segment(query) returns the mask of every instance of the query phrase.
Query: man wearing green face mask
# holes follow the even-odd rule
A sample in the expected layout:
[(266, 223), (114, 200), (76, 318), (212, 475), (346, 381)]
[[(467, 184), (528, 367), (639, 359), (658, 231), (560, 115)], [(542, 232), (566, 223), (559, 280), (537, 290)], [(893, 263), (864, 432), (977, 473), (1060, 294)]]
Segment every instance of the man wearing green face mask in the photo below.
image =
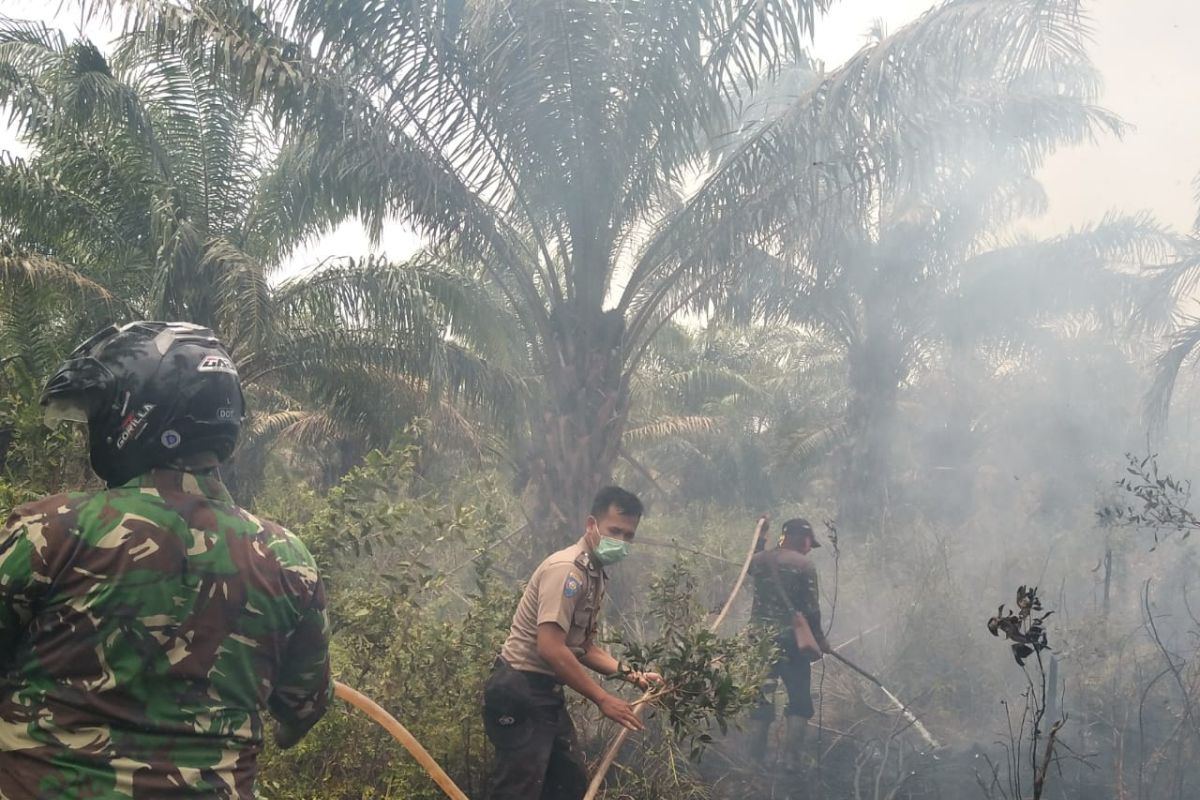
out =
[(596, 704), (605, 716), (634, 731), (643, 727), (629, 702), (605, 691), (583, 668), (605, 675), (618, 675), (643, 688), (662, 679), (657, 674), (630, 672), (594, 641), (608, 577), (603, 569), (627, 557), (644, 509), (638, 497), (619, 487), (605, 487), (595, 497), (583, 536), (577, 543), (548, 557), (534, 572), (515, 613), (509, 635), (484, 690), (484, 727), (497, 752), (490, 800), (577, 800), (585, 795), (588, 779), (561, 688), (566, 684)]

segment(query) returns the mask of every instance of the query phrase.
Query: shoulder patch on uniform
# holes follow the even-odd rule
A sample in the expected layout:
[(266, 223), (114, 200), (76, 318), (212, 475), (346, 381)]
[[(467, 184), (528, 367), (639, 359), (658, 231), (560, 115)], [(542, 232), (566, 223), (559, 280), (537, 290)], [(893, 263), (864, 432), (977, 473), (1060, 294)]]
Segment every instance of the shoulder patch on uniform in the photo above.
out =
[(564, 586), (563, 593), (564, 597), (571, 598), (577, 595), (582, 585), (580, 580), (573, 574), (568, 574)]

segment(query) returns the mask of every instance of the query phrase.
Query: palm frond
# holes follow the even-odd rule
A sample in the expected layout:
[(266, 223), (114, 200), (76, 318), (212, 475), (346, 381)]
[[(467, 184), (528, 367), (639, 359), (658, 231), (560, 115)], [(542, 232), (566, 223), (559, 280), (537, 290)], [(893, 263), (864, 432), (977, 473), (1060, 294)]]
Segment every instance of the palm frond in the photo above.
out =
[(428, 127), (410, 116), (396, 120), (372, 101), (377, 88), (359, 87), (347, 75), (316, 58), (307, 57), (307, 49), (282, 36), (281, 29), (245, 7), (236, 11), (220, 3), (193, 3), (186, 9), (173, 6), (140, 7), (135, 15), (138, 24), (154, 29), (158, 43), (187, 50), (196, 61), (231, 70), (236, 83), (255, 101), (269, 99), (277, 121), (286, 122), (291, 133), (308, 141), (291, 152), (295, 164), (308, 163), (291, 174), (291, 196), (305, 205), (295, 211), (310, 224), (326, 224), (358, 214), (376, 237), (387, 219), (396, 214), (408, 220), (434, 243), (453, 243), (465, 258), (487, 265), (491, 277), (510, 298), (522, 300), (514, 307), (531, 330), (546, 330), (547, 316), (536, 285), (537, 259), (525, 245), (521, 233), (509, 225), (486, 198), (469, 156), (461, 170), (427, 135)]
[(425, 341), (425, 345), (449, 337), (468, 345), (498, 364), (516, 364), (523, 348), (519, 325), (480, 286), (461, 272), (443, 266), (444, 262), (429, 252), (401, 264), (377, 257), (332, 259), (278, 287), (276, 298), (285, 320), (322, 320), (341, 319), (358, 326), (407, 332), (415, 344)]
[(202, 274), (210, 277), (214, 284), (216, 311), (220, 332), (225, 336), (232, 347), (247, 345), (253, 347), (269, 339), (275, 332), (276, 300), (267, 281), (266, 271), (262, 263), (250, 257), (232, 242), (223, 236), (214, 238), (204, 243), (198, 267)]
[(111, 66), (99, 48), (89, 40), (81, 39), (70, 43), (60, 34), (50, 31), (44, 24), (14, 20), (0, 15), (0, 106), (7, 108), (10, 126), (23, 138), (32, 143), (40, 143), (47, 137), (56, 136), (63, 125), (80, 132), (96, 127), (113, 127), (136, 137), (147, 135), (152, 125), (136, 92), (113, 74)]
[(674, 372), (658, 377), (653, 383), (655, 391), (671, 396), (684, 407), (695, 406), (709, 400), (717, 400), (733, 395), (756, 395), (759, 390), (744, 376), (728, 368), (712, 365), (703, 365), (684, 371)]
[(784, 433), (775, 439), (776, 446), (773, 455), (777, 463), (807, 464), (825, 457), (849, 437), (849, 429), (844, 422), (839, 421), (815, 430), (795, 430)]
[(348, 433), (344, 427), (328, 415), (320, 412), (295, 410), (277, 412), (252, 419), (249, 434), (241, 447), (248, 448), (281, 441), (288, 441), (302, 446), (317, 447), (326, 446), (346, 437)]
[(1100, 222), (1047, 240), (1020, 242), (981, 253), (963, 263), (959, 269), (960, 281), (955, 294), (944, 305), (944, 321), (959, 337), (1004, 331), (1010, 334), (1031, 320), (1084, 312), (1111, 314), (1127, 321), (1135, 311), (1139, 288), (1147, 282), (1143, 276), (1133, 271), (1169, 258), (1176, 238), (1146, 214), (1127, 216), (1110, 214)]
[(1148, 287), (1142, 298), (1140, 313), (1150, 329), (1163, 332), (1174, 323), (1177, 308), (1187, 303), (1200, 287), (1200, 237), (1191, 234), (1175, 238), (1174, 257), (1165, 263), (1147, 265), (1151, 271), (1148, 282)]
[(701, 416), (686, 416), (682, 417), (665, 417), (630, 426), (625, 433), (623, 439), (627, 444), (644, 444), (682, 436), (691, 436), (716, 432), (719, 428), (719, 421), (713, 417)]
[[(620, 302), (637, 312), (630, 332), (635, 338), (650, 332), (662, 315), (696, 300), (752, 248), (771, 250), (770, 243), (785, 235), (792, 246), (810, 248), (835, 215), (858, 218), (876, 202), (881, 175), (905, 176), (927, 173), (934, 164), (922, 155), (977, 151), (981, 142), (1016, 150), (1033, 164), (1056, 145), (1091, 135), (1099, 128), (1120, 129), (1118, 120), (1088, 104), (1096, 89), (1080, 40), (1077, 4), (1071, 0), (1053, 2), (962, 0), (946, 3), (884, 40), (869, 45), (845, 65), (800, 95), (776, 116), (759, 125), (723, 159), (682, 211), (661, 226), (642, 253)], [(1007, 102), (997, 105), (993, 91), (978, 96), (978, 86), (1008, 86)]]
[(1194, 357), (1200, 345), (1200, 318), (1190, 317), (1182, 320), (1179, 328), (1172, 338), (1168, 346), (1156, 360), (1154, 379), (1145, 401), (1146, 419), (1151, 431), (1159, 434), (1168, 421), (1171, 403), (1178, 377), (1185, 364)]
[(309, 417), (313, 413), (300, 409), (285, 409), (273, 411), (258, 412), (250, 415), (243, 429), (243, 434), (247, 442), (272, 438), (278, 435), (283, 431)]
[(52, 256), (34, 253), (6, 252), (0, 246), (0, 283), (9, 285), (20, 284), (33, 288), (50, 287), (60, 290), (74, 290), (84, 297), (107, 304), (116, 304), (116, 299), (106, 287), (92, 280), (70, 265), (62, 262)]

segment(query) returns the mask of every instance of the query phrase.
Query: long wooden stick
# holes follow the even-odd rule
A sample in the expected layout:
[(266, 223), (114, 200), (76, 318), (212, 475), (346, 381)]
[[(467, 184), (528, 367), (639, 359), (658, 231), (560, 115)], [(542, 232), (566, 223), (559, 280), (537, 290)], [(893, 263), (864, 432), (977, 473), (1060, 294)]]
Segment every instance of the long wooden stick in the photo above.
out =
[(747, 576), (751, 561), (757, 548), (758, 541), (769, 521), (769, 517), (765, 515), (760, 517), (754, 531), (754, 537), (748, 550), (739, 575), (727, 600), (718, 616), (710, 626), (710, 631), (715, 633), (728, 614)]
[(388, 731), (418, 762), (451, 800), (470, 800), (412, 734), (397, 720), (389, 713), (369, 698), (352, 688), (340, 682), (335, 682), (335, 695), (359, 709)]
[[(614, 763), (619, 752), (630, 732), (628, 728), (622, 728), (612, 740), (594, 774), (583, 800), (594, 800), (600, 789), (608, 772)], [(738, 577), (724, 606), (719, 614), (709, 627), (710, 631), (715, 633), (727, 615), (743, 584), (756, 549), (758, 540), (762, 531), (770, 519), (765, 515), (759, 519), (754, 532), (754, 536)], [(653, 690), (644, 693), (634, 705), (634, 714), (640, 718), (642, 711), (647, 705), (645, 701)]]

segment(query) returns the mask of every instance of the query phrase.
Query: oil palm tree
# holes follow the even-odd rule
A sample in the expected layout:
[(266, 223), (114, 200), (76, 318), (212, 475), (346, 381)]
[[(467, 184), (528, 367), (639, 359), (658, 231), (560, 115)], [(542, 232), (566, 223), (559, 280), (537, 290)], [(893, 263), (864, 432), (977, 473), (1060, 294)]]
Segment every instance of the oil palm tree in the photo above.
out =
[[(892, 453), (902, 392), (937, 362), (952, 366), (964, 350), (1028, 342), (1046, 321), (1077, 312), (1129, 317), (1137, 278), (1118, 269), (1156, 261), (1170, 248), (1171, 236), (1146, 216), (1110, 216), (1098, 224), (1046, 240), (1030, 240), (1010, 233), (1019, 218), (1045, 210), (1045, 198), (1034, 176), (1047, 153), (1103, 133), (1120, 134), (1122, 122), (1093, 104), (1097, 81), (1083, 53), (1084, 28), (1072, 5), (1043, 9), (1065, 15), (1063, 27), (1014, 72), (980, 73), (962, 107), (946, 107), (917, 119), (898, 108), (877, 117), (865, 149), (874, 154), (864, 166), (874, 174), (869, 196), (857, 207), (821, 217), (799, 242), (748, 258), (746, 273), (718, 300), (702, 304), (726, 318), (810, 327), (835, 340), (846, 354), (848, 436), (843, 450), (839, 516), (843, 530), (871, 535), (883, 529), (891, 490)], [(868, 59), (901, 58), (912, 52), (913, 35), (936, 18), (971, 5), (950, 3), (892, 37), (876, 30)], [(799, 78), (817, 84), (818, 74)]]
[[(299, 175), (329, 221), (359, 214), (375, 232), (396, 215), (417, 227), (435, 249), (478, 264), (521, 327), (536, 388), (522, 446), (533, 518), (553, 537), (573, 530), (594, 488), (609, 475), (629, 419), (631, 379), (659, 329), (678, 312), (736, 275), (749, 251), (822, 247), (820, 219), (870, 206), (880, 163), (902, 157), (913, 176), (932, 164), (906, 160), (927, 121), (941, 117), (977, 127), (988, 120), (1007, 123), (997, 137), (1013, 131), (1016, 98), (995, 109), (993, 87), (1068, 68), (1082, 57), (1075, 0), (952, 0), (860, 53), (840, 68), (777, 94), (768, 114), (736, 136), (735, 119), (766, 81), (804, 58), (801, 41), (829, 0), (646, 0), (630, 4), (582, 0), (517, 0), (504, 4), (455, 0), (193, 0), (183, 3), (130, 0), (135, 25), (221, 69), (289, 131), (302, 136), (313, 159)], [(1020, 106), (1035, 128), (1061, 109), (1038, 100)], [(1084, 103), (1074, 82), (1063, 82), (1063, 99)], [(898, 127), (905, 136), (880, 136), (881, 126)], [(939, 145), (953, 148), (957, 138), (950, 132)]]
[[(516, 396), (498, 361), (483, 360), (482, 352), (502, 353), (503, 316), (467, 277), (421, 260), (397, 265), (382, 259), (336, 259), (281, 283), (271, 279), (302, 242), (321, 230), (322, 216), (302, 210), (314, 204), (289, 177), (304, 147), (267, 135), (267, 125), (227, 82), (181, 52), (152, 45), (143, 34), (128, 35), (111, 59), (88, 40), (72, 41), (42, 25), (0, 19), (0, 101), (33, 154), (0, 163), (0, 244), (9, 262), (29, 265), (8, 300), (10, 332), (19, 332), (15, 313), (34, 313), (57, 334), (57, 348), (116, 317), (182, 318), (214, 327), (230, 345), (260, 413), (251, 426), (251, 443), (287, 434), (308, 443), (354, 440), (356, 449), (384, 445), (413, 415), (437, 413), (444, 399), (461, 398), (498, 412)], [(34, 285), (57, 290), (28, 304), (26, 295)], [(44, 348), (43, 362), (54, 357), (55, 347)]]
[(660, 331), (632, 383), (630, 421), (620, 452), (631, 484), (645, 489), (650, 497), (663, 496), (682, 503), (709, 502), (761, 510), (773, 507), (781, 500), (798, 496), (845, 434), (845, 385), (841, 373), (845, 353), (809, 330), (789, 326), (745, 327), (714, 324), (703, 330), (669, 324)]

